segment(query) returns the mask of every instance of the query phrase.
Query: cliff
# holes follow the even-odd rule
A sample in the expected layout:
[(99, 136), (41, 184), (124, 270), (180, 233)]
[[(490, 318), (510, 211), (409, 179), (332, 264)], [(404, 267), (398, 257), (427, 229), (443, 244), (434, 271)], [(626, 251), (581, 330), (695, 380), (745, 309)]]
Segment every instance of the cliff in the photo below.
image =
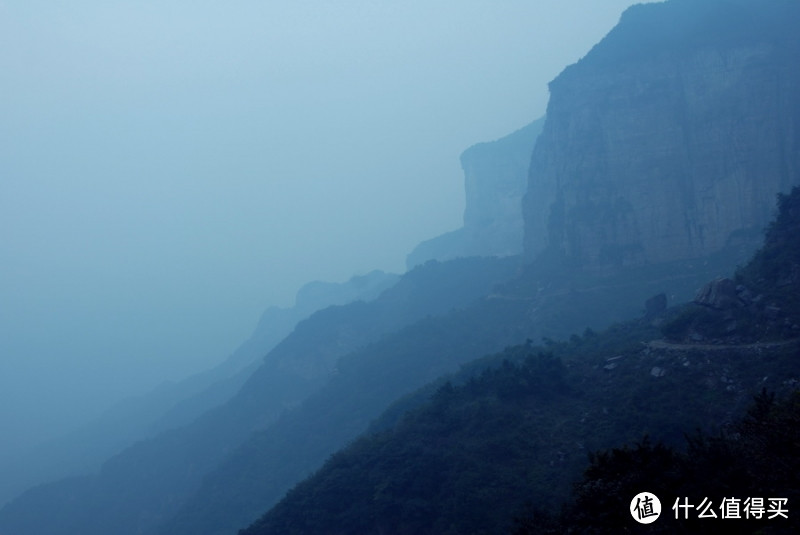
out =
[(465, 181), (465, 208), (463, 226), (456, 230), (422, 242), (407, 256), (408, 269), (432, 259), (441, 261), (470, 256), (508, 256), (522, 253), (523, 223), (521, 201), (527, 187), (527, 178), (532, 150), (544, 123), (542, 118), (498, 140), (476, 144), (464, 151), (460, 159)]
[(549, 247), (567, 258), (572, 265), (590, 269), (624, 265), (644, 265), (702, 257), (735, 245), (753, 249), (773, 211), (775, 195), (800, 182), (800, 42), (796, 28), (800, 10), (798, 2), (772, 1), (673, 0), (669, 2), (634, 6), (625, 12), (617, 26), (579, 62), (569, 67), (551, 83), (546, 124), (533, 152), (527, 192), (523, 201), (525, 224), (524, 250), (529, 259)]
[[(136, 445), (105, 463), (98, 474), (34, 488), (0, 511), (0, 528), (10, 533), (147, 533), (190, 534), (233, 533), (280, 499), (288, 489), (368, 426), (395, 399), (474, 359), (521, 340), (562, 337), (629, 316), (648, 297), (663, 292), (672, 302), (693, 291), (703, 270), (717, 271), (706, 258), (738, 244), (749, 248), (772, 212), (775, 194), (798, 182), (798, 40), (791, 27), (798, 19), (797, 1), (674, 0), (630, 9), (607, 38), (552, 83), (549, 115), (532, 157), (523, 214), (525, 251), (530, 259), (550, 247), (583, 267), (634, 266), (627, 270), (599, 270), (583, 277), (544, 256), (527, 271), (519, 269), (517, 258), (460, 260), (441, 264), (432, 262), (411, 271), (374, 301), (330, 308), (306, 320), (273, 349), (230, 401), (185, 426)], [(669, 358), (670, 346), (642, 347), (641, 340), (626, 340), (619, 349), (601, 343), (587, 365), (586, 384), (599, 385), (607, 394), (621, 391), (613, 377), (635, 373), (643, 387), (624, 399), (593, 400), (585, 406), (603, 418), (599, 407), (641, 407), (641, 400), (653, 394), (651, 381), (695, 370), (676, 358), (669, 369), (656, 359)], [(490, 231), (514, 195), (489, 193), (507, 178), (480, 165), (508, 139), (478, 148), (463, 159), (468, 199), (464, 228), (451, 237), (456, 248), (435, 254), (467, 255), (467, 236), (484, 236), (479, 254), (511, 254), (490, 247), (503, 241)], [(677, 391), (660, 390), (668, 415), (700, 414), (700, 408), (681, 411)], [(727, 355), (732, 365), (760, 366), (747, 380), (765, 377), (759, 361), (746, 353)], [(581, 410), (535, 429), (552, 429), (585, 417)], [(546, 466), (563, 461), (562, 445), (554, 445)], [(588, 329), (572, 343), (595, 345), (595, 335)], [(729, 392), (730, 376), (722, 365), (719, 392)], [(524, 161), (515, 160), (507, 169), (526, 169)], [(772, 382), (785, 366), (766, 371)], [(485, 497), (486, 485), (467, 483)], [(575, 444), (576, 437), (565, 437), (563, 444)], [(578, 398), (568, 406), (583, 409)]]
[[(499, 533), (530, 534), (635, 532), (626, 510), (638, 490), (653, 485), (658, 496), (704, 496), (716, 503), (737, 488), (750, 488), (797, 503), (800, 460), (800, 406), (796, 388), (799, 369), (800, 329), (786, 328), (800, 319), (800, 188), (780, 198), (780, 216), (770, 225), (763, 248), (740, 272), (736, 282), (761, 297), (732, 305), (725, 312), (691, 304), (660, 312), (658, 330), (650, 317), (626, 322), (600, 333), (589, 332), (565, 342), (535, 348), (529, 341), (462, 366), (460, 371), (403, 398), (376, 420), (371, 429), (336, 454), (240, 535), (347, 533), (413, 533), (417, 535), (451, 533)], [(765, 517), (760, 525), (754, 518), (725, 533), (798, 533), (798, 518), (770, 520)], [(707, 520), (696, 516), (679, 524), (666, 514), (651, 533), (709, 533)], [(715, 324), (734, 312), (740, 325), (732, 330), (728, 319), (712, 343), (693, 341), (691, 332), (715, 330)], [(633, 455), (628, 447), (609, 455), (608, 448), (634, 442), (649, 455)], [(780, 411), (771, 396), (794, 394), (793, 403)], [(664, 455), (668, 448), (682, 448), (687, 457)], [(680, 341), (658, 339), (669, 332), (679, 334)], [(748, 329), (760, 342), (753, 343), (741, 335)], [(584, 481), (576, 487), (576, 479), (586, 469)]]

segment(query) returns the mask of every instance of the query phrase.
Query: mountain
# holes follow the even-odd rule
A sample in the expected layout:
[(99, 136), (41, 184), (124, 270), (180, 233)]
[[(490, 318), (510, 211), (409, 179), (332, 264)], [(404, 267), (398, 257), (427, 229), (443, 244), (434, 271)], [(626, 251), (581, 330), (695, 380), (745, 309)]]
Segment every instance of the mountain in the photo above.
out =
[(294, 306), (285, 308), (271, 307), (265, 310), (251, 336), (227, 358), (215, 367), (175, 382), (167, 382), (145, 394), (119, 402), (94, 421), (64, 436), (39, 445), (15, 457), (0, 460), (0, 505), (33, 485), (63, 477), (96, 471), (107, 458), (138, 441), (187, 424), (205, 412), (225, 402), (235, 394), (269, 351), (292, 331), (296, 324), (316, 311), (332, 305), (343, 305), (358, 300), (369, 301), (375, 299), (381, 292), (396, 282), (399, 276), (376, 270), (362, 276), (355, 276), (343, 283), (313, 282), (304, 285), (297, 293)]
[[(800, 187), (781, 199), (779, 216), (768, 230), (764, 247), (737, 276), (738, 295), (753, 297), (711, 304), (699, 295), (696, 303), (652, 317), (627, 322), (602, 333), (589, 333), (549, 347), (516, 346), (475, 362), (443, 381), (430, 385), (384, 414), (367, 433), (333, 456), (314, 475), (292, 489), (285, 498), (240, 535), (379, 533), (414, 534), (507, 533), (532, 503), (538, 512), (523, 533), (563, 533), (567, 529), (547, 531), (541, 514), (568, 500), (573, 483), (589, 463), (589, 453), (645, 438), (677, 447), (685, 434), (700, 429), (714, 432), (730, 427), (734, 432), (753, 396), (763, 389), (786, 394), (797, 390), (800, 365)], [(696, 438), (690, 454), (706, 460), (690, 469), (644, 448), (651, 456), (621, 464), (631, 455), (617, 451), (618, 460), (581, 487), (584, 507), (573, 507), (563, 521), (566, 526), (579, 526), (578, 533), (619, 533), (633, 522), (627, 511), (631, 497), (644, 490), (682, 489), (688, 493), (687, 478), (702, 469), (707, 479), (694, 478), (691, 497), (713, 496), (717, 503), (726, 496), (768, 491), (762, 486), (744, 487), (748, 465), (739, 461), (740, 475), (731, 471), (729, 450), (711, 448)], [(797, 497), (798, 475), (763, 457), (763, 447), (776, 453), (771, 460), (798, 463), (797, 430), (782, 430), (760, 424), (773, 438), (750, 436), (749, 457), (756, 458), (762, 471), (752, 480), (770, 484), (768, 496)], [(767, 523), (782, 533), (796, 533), (796, 521)], [(800, 415), (797, 400), (779, 421), (796, 423)], [(715, 339), (688, 341), (697, 330), (715, 334)], [(720, 318), (728, 323), (734, 313), (738, 326), (717, 330)], [(680, 527), (672, 525), (662, 533), (677, 533)], [(741, 341), (744, 332), (758, 341)], [(683, 468), (683, 480), (673, 473)], [(732, 445), (742, 442), (732, 435)]]
[(462, 227), (458, 229), (422, 242), (407, 256), (406, 265), (410, 269), (431, 259), (443, 261), (461, 257), (478, 256), (502, 256), (517, 255), (522, 252), (522, 239), (523, 227), (521, 200), (527, 188), (527, 178), (531, 153), (544, 122), (542, 118), (498, 140), (476, 144), (463, 152), (460, 159), (465, 179), (465, 209)]
[[(701, 423), (731, 419), (765, 369), (775, 381), (793, 372), (794, 348), (786, 344), (765, 363), (757, 357), (762, 346), (739, 347), (744, 342), (714, 343), (725, 332), (745, 339), (760, 329), (743, 310), (726, 310), (706, 321), (695, 309), (663, 324), (672, 339), (655, 344), (654, 324), (667, 306), (690, 300), (702, 283), (732, 274), (751, 254), (777, 193), (797, 183), (796, 93), (785, 89), (794, 85), (796, 4), (780, 0), (756, 2), (673, 0), (630, 9), (605, 40), (551, 84), (551, 102), (542, 132), (533, 148), (528, 186), (522, 206), (525, 257), (471, 258), (420, 264), (372, 302), (330, 308), (312, 315), (276, 346), (230, 401), (188, 424), (138, 444), (106, 462), (98, 474), (32, 489), (0, 511), (0, 529), (14, 534), (79, 533), (232, 534), (278, 503), (285, 493), (361, 433), (400, 397), (381, 425), (392, 429), (391, 419), (427, 401), (413, 392), (444, 374), (457, 374), (451, 383), (457, 403), (449, 405), (447, 386), (439, 396), (451, 423), (468, 422), (483, 441), (453, 458), (466, 462), (490, 453), (518, 460), (529, 450), (544, 455), (526, 479), (562, 490), (570, 485), (561, 472), (579, 470), (586, 457), (576, 444), (573, 426), (585, 431), (584, 448), (607, 447), (645, 431), (650, 406), (665, 407), (658, 426), (665, 439), (683, 434), (682, 410)], [(764, 291), (739, 294), (730, 281), (715, 283), (700, 301), (712, 308), (724, 302), (772, 299)], [(424, 503), (399, 504), (404, 489), (385, 479), (371, 496), (387, 507), (397, 504), (409, 518), (425, 518)], [(463, 484), (488, 504), (499, 504), (491, 474), (466, 472)], [(794, 326), (776, 301), (753, 309), (779, 337)], [(599, 338), (594, 332), (614, 322), (641, 315), (644, 307), (648, 320)], [(712, 50), (729, 64), (731, 72), (693, 67)], [(422, 445), (432, 461), (421, 470), (435, 476), (441, 446), (458, 443), (444, 441)], [(709, 346), (737, 345), (738, 350), (703, 356), (701, 347), (684, 348), (687, 339)], [(474, 500), (448, 504), (467, 518), (480, 512)], [(412, 485), (419, 468), (415, 465), (396, 479), (398, 485)], [(571, 385), (567, 391), (540, 392), (542, 369), (549, 385)], [(517, 432), (528, 434), (516, 449), (500, 443)], [(773, 104), (751, 103), (738, 120), (747, 92)], [(510, 383), (510, 406), (500, 402), (499, 385)], [(487, 506), (506, 516), (513, 503)], [(480, 397), (462, 404), (470, 395), (470, 376)], [(519, 424), (513, 403), (528, 408)], [(473, 361), (507, 348), (484, 365)], [(736, 62), (740, 52), (763, 63)], [(440, 421), (429, 421), (435, 438), (441, 435)], [(683, 110), (680, 129), (667, 123)], [(541, 353), (525, 340), (544, 340)], [(742, 186), (741, 194), (730, 194), (730, 181)], [(429, 492), (447, 492), (424, 479)], [(344, 512), (353, 522), (361, 519), (352, 509)], [(474, 415), (486, 415), (485, 424), (475, 424)]]
[(388, 334), (427, 316), (441, 315), (487, 293), (496, 281), (508, 279), (518, 266), (514, 260), (502, 262), (489, 259), (465, 259), (447, 266), (433, 262), (408, 273), (370, 302), (359, 301), (318, 311), (297, 325), (293, 332), (272, 349), (230, 400), (206, 412), (187, 425), (165, 431), (131, 446), (104, 462), (97, 473), (73, 477), (32, 488), (0, 510), (0, 530), (20, 534), (64, 533), (101, 534), (151, 533), (174, 514), (197, 489), (204, 477), (238, 449), (252, 433), (269, 426), (285, 412), (296, 406), (338, 374), (337, 361), (342, 356), (360, 349)]
[[(524, 206), (526, 267), (521, 275), (496, 289), (481, 306), (490, 300), (526, 302), (518, 310), (528, 322), (519, 332), (566, 329), (580, 332), (580, 317), (588, 324), (613, 317), (645, 300), (644, 290), (660, 288), (666, 294), (650, 303), (687, 301), (701, 285), (699, 275), (704, 272), (708, 279), (729, 274), (753, 252), (773, 210), (775, 195), (800, 181), (796, 163), (797, 92), (793, 90), (796, 78), (797, 39), (793, 21), (798, 20), (796, 4), (784, 2), (685, 2), (680, 0), (631, 8), (605, 40), (551, 84), (551, 100), (544, 129), (534, 148)], [(714, 414), (719, 422), (732, 417), (731, 408), (743, 405), (764, 370), (751, 361), (761, 345), (733, 354), (708, 373), (724, 373), (725, 366), (742, 359), (749, 364), (736, 378), (748, 388), (732, 387), (741, 397), (706, 407), (700, 387), (708, 378), (700, 370), (686, 396), (653, 399), (669, 408), (665, 436), (680, 437), (689, 421), (678, 418), (684, 408), (690, 415)], [(675, 359), (673, 346), (653, 345), (642, 364), (641, 337), (628, 338), (637, 350), (610, 350), (597, 355), (598, 370), (590, 379), (601, 384), (605, 373), (624, 365), (614, 358), (638, 364), (638, 372), (628, 368), (625, 375), (643, 372), (644, 377), (662, 378), (661, 359)], [(652, 393), (652, 384), (608, 383), (608, 391), (634, 407)], [(604, 446), (646, 430), (641, 421), (623, 420), (614, 431), (597, 435), (608, 439)], [(794, 347), (784, 347), (771, 378), (793, 373)], [(699, 61), (712, 51), (727, 60), (731, 73)], [(310, 492), (322, 493), (333, 488), (350, 499), (352, 489), (325, 481)], [(275, 489), (252, 488), (252, 494), (262, 498), (266, 510), (274, 501)], [(326, 504), (309, 511), (331, 521), (326, 529), (336, 533), (334, 517), (324, 516)], [(733, 60), (754, 46), (760, 54), (743, 54), (757, 63), (739, 65)], [(769, 94), (769, 104), (746, 102), (742, 95)], [(359, 520), (355, 505), (340, 511), (349, 520)], [(402, 486), (406, 474), (420, 474), (419, 468), (404, 466), (408, 472), (396, 476)], [(723, 330), (741, 328), (728, 317), (722, 321)], [(460, 506), (465, 515), (475, 510), (477, 502)], [(484, 492), (492, 483), (480, 480), (476, 492)], [(364, 492), (374, 500), (378, 489), (368, 486)], [(742, 186), (734, 195), (729, 189), (731, 181)], [(390, 524), (368, 526), (371, 530), (389, 529)], [(348, 455), (345, 465), (362, 462)], [(408, 510), (403, 513), (411, 518), (420, 511)], [(420, 487), (439, 488), (427, 480)], [(666, 123), (682, 119), (678, 127)], [(266, 478), (268, 471), (253, 470)], [(415, 504), (423, 508), (424, 497)]]
[(770, 218), (774, 195), (800, 183), (800, 44), (794, 22), (800, 18), (798, 3), (784, 0), (672, 0), (633, 6), (624, 13), (618, 25), (579, 62), (565, 69), (551, 84), (547, 119), (535, 148), (523, 207), (525, 216), (525, 254), (531, 259), (548, 247), (563, 253), (571, 263), (593, 269), (699, 258), (742, 243), (751, 251), (757, 246), (760, 231)]
[[(480, 270), (497, 263), (511, 266), (484, 294), (447, 313), (417, 321), (358, 350), (340, 356), (329, 380), (301, 403), (287, 410), (276, 422), (252, 434), (218, 466), (206, 474), (198, 488), (174, 516), (163, 523), (159, 535), (203, 535), (232, 534), (278, 502), (288, 489), (309, 475), (330, 456), (356, 438), (396, 400), (410, 395), (418, 388), (444, 374), (456, 373), (460, 367), (523, 340), (560, 339), (584, 331), (590, 339), (594, 330), (641, 313), (646, 298), (665, 290), (678, 299), (689, 299), (701, 283), (699, 277), (719, 274), (715, 262), (710, 272), (701, 262), (679, 273), (669, 273), (676, 265), (665, 266), (666, 276), (653, 277), (653, 272), (628, 272), (616, 278), (578, 278), (545, 264), (520, 269), (518, 256), (501, 259), (464, 259), (441, 263), (428, 263), (409, 273), (436, 267), (443, 278), (451, 279), (467, 262)], [(512, 292), (519, 284), (518, 276), (528, 277), (539, 275), (543, 284), (535, 296)], [(401, 412), (406, 408), (402, 405), (394, 411)]]
[(299, 322), (317, 312), (332, 306), (341, 306), (351, 303), (372, 301), (398, 281), (401, 276), (374, 270), (364, 275), (354, 276), (342, 283), (315, 281), (306, 284), (297, 291), (294, 305), (288, 308), (270, 307), (264, 311), (252, 335), (225, 361), (208, 372), (189, 378), (185, 382), (197, 382), (208, 385), (196, 394), (177, 403), (153, 424), (151, 434), (188, 424), (208, 410), (227, 401), (240, 389), (247, 379), (259, 366), (269, 351), (290, 334)]

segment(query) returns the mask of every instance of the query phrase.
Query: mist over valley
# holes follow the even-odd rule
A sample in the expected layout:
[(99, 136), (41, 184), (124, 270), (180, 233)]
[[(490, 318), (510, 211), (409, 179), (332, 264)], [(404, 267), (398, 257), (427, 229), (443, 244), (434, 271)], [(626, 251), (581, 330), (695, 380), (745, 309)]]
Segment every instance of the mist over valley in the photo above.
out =
[(726, 521), (736, 533), (795, 531), (800, 307), (800, 88), (799, 5), (785, 0), (671, 0), (641, 4), (577, 1), (540, 3), (348, 4), (259, 5), (54, 4), (43, 9), (1, 5), (3, 40), (18, 52), (0, 54), (9, 74), (1, 174), (0, 384), (4, 440), (0, 446), (0, 531), (17, 534), (260, 535), (270, 533), (615, 533), (639, 527), (628, 502), (640, 491), (655, 492), (665, 505), (655, 532), (705, 532), (706, 524), (670, 514), (673, 499), (780, 497), (790, 514)]

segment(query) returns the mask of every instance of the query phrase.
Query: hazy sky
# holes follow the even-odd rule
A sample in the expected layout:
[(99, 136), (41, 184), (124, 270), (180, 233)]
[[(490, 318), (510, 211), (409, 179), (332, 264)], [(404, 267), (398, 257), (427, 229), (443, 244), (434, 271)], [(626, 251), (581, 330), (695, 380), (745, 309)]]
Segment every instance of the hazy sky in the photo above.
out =
[(0, 0), (0, 428), (11, 443), (39, 439), (43, 427), (64, 428), (79, 415), (90, 416), (116, 398), (219, 362), (247, 337), (266, 305), (289, 305), (298, 286), (313, 279), (340, 281), (375, 268), (402, 272), (405, 256), (419, 241), (460, 226), (464, 190), (458, 156), (468, 145), (501, 137), (542, 115), (546, 105), (548, 81), (587, 52), (616, 22), (627, 0), (259, 1)]

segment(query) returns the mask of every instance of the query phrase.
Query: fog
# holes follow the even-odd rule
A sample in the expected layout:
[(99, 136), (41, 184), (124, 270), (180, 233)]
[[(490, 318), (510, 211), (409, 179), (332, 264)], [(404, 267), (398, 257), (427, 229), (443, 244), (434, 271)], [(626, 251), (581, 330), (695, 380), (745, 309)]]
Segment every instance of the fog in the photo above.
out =
[(57, 434), (96, 415), (114, 401), (213, 365), (243, 342), (267, 305), (289, 306), (300, 285), (311, 280), (340, 281), (376, 268), (402, 273), (406, 254), (420, 241), (459, 227), (464, 206), (459, 154), (470, 145), (504, 136), (545, 113), (548, 81), (579, 58), (613, 26), (630, 0), (376, 2), (141, 1), (54, 1), (0, 2), (0, 398), (1, 454)]

